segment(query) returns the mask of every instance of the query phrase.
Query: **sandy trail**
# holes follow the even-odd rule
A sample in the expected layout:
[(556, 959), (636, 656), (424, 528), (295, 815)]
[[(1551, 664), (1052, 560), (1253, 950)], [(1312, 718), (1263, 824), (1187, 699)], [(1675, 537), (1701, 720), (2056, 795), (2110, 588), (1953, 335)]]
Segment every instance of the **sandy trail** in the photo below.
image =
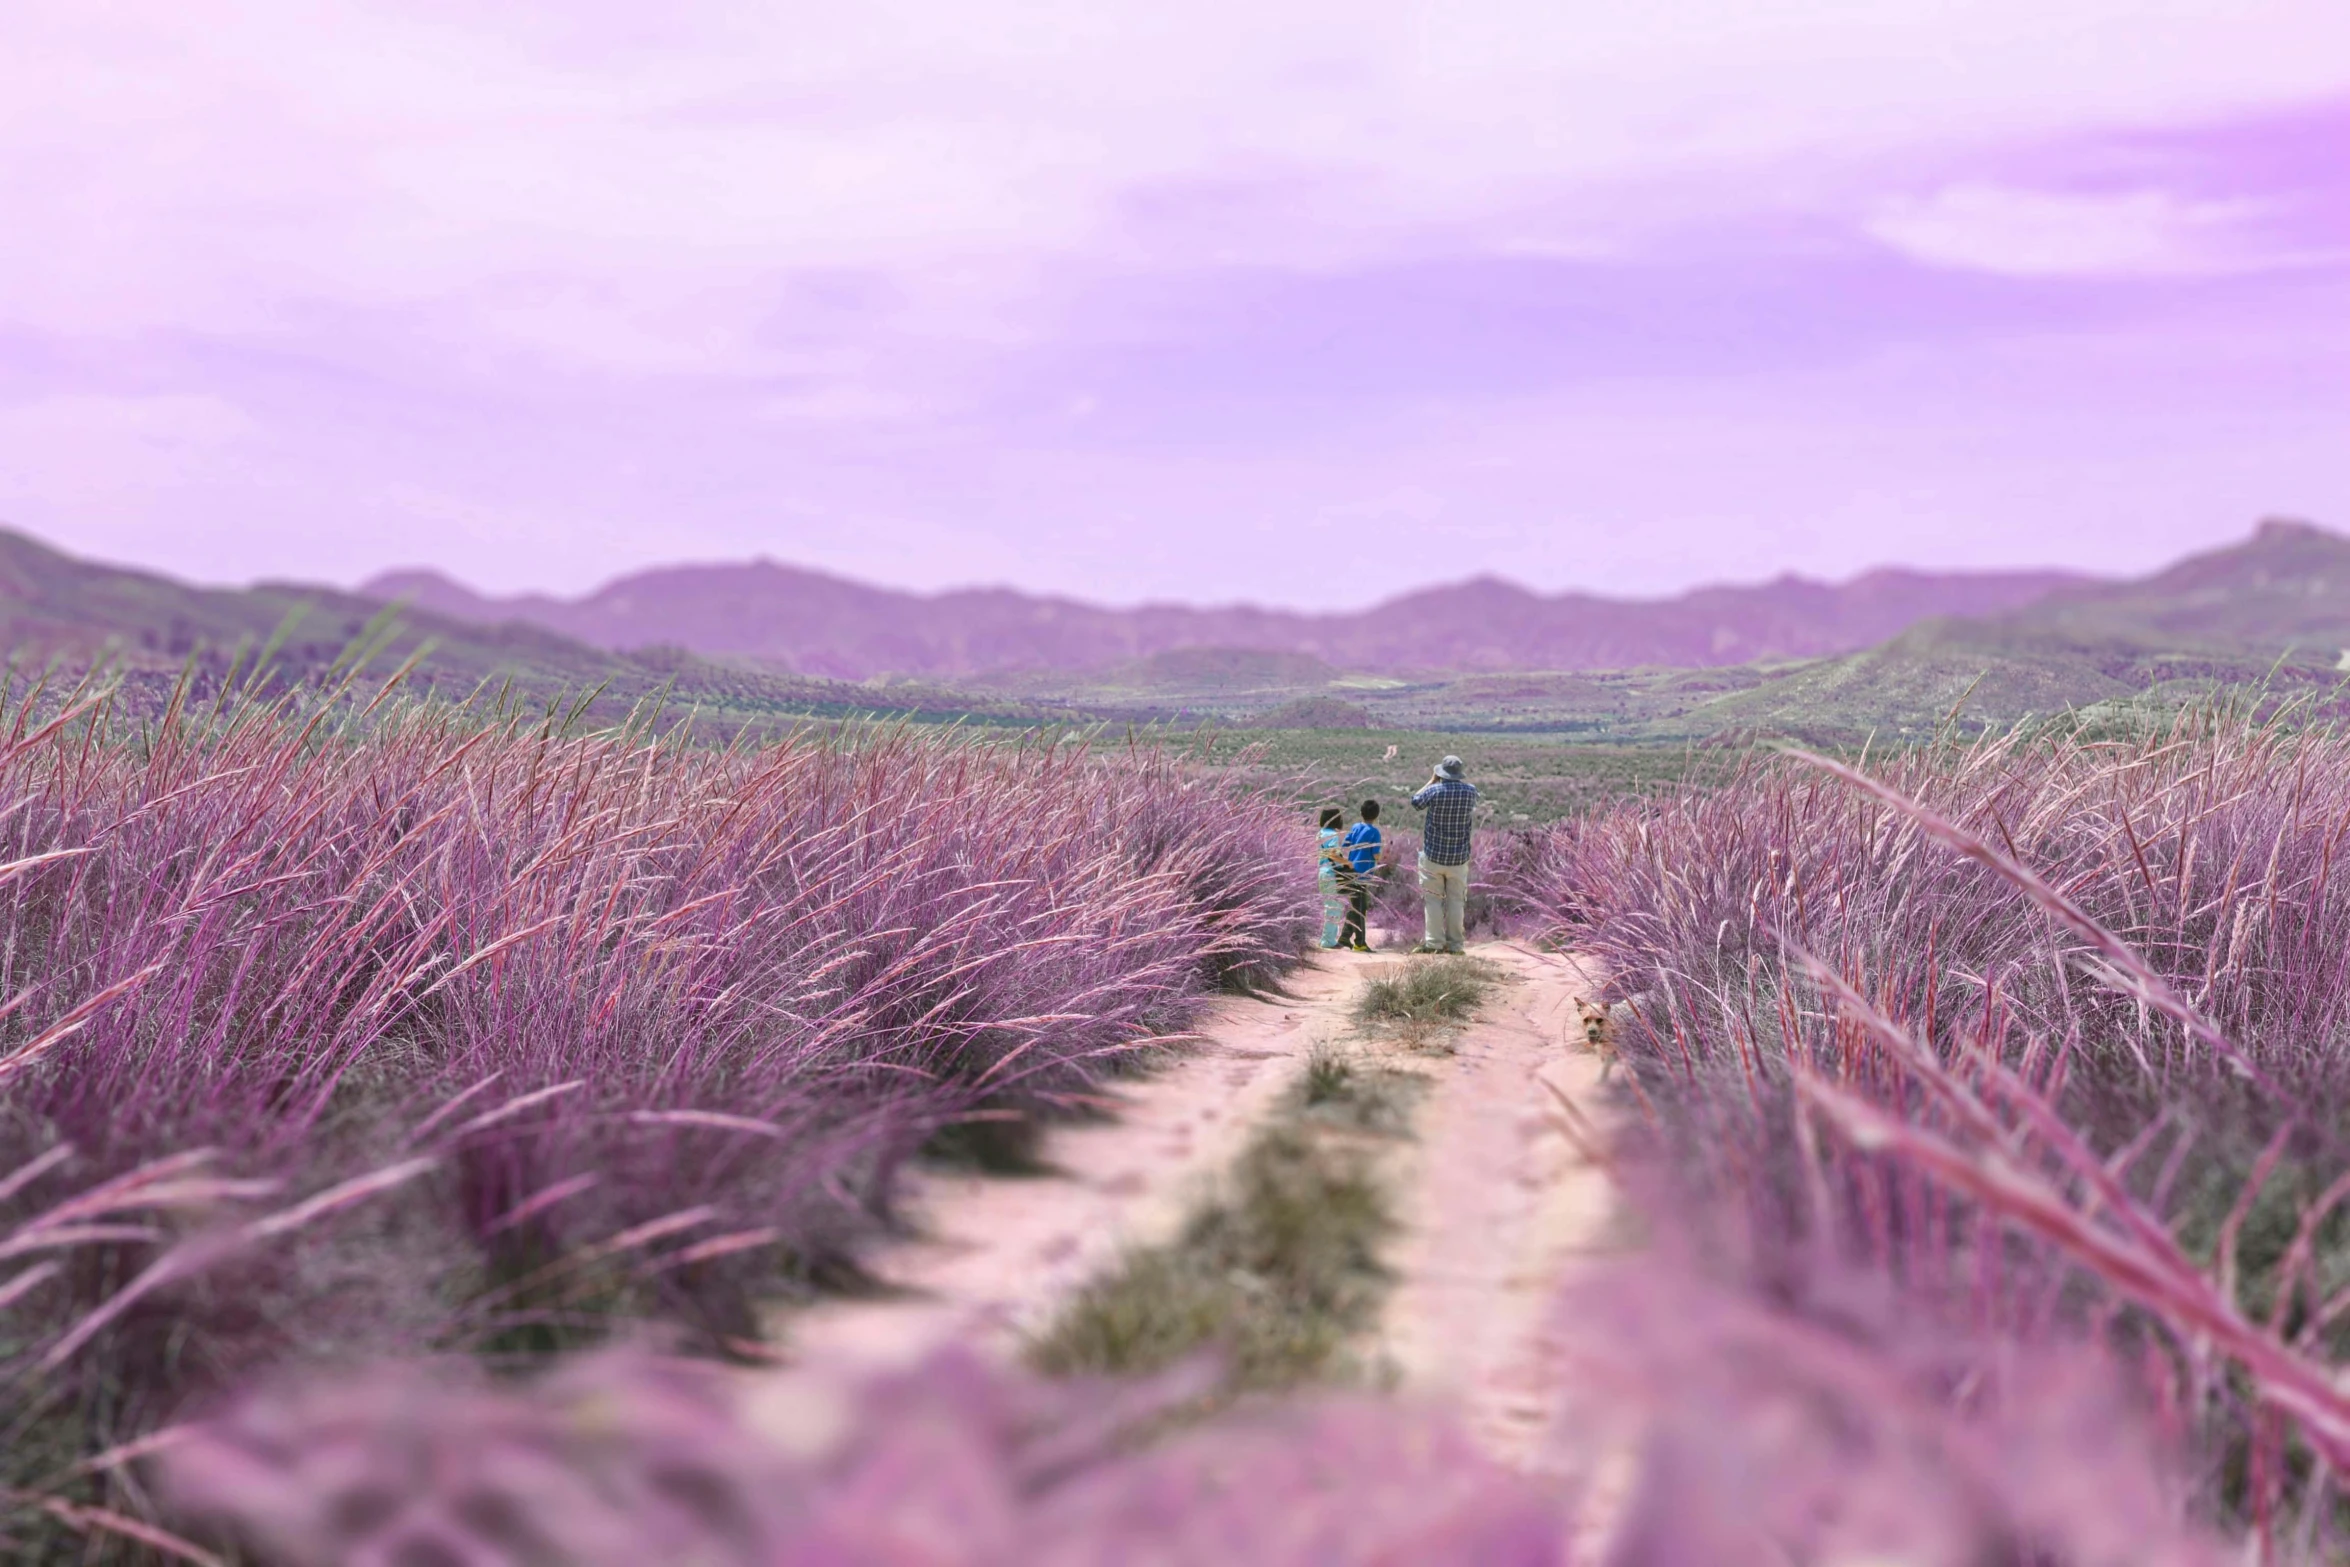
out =
[(1600, 1242), (1609, 1213), (1607, 1182), (1561, 1130), (1548, 1082), (1590, 1113), (1598, 1062), (1580, 1049), (1572, 1002), (1584, 979), (1571, 961), (1498, 941), (1473, 950), (1511, 975), (1447, 1053), (1355, 1038), (1348, 1010), (1364, 978), (1400, 965), (1402, 955), (1319, 953), (1287, 979), (1288, 998), (1224, 1000), (1201, 1028), (1207, 1042), (1149, 1075), (1117, 1086), (1114, 1119), (1050, 1130), (1042, 1148), (1053, 1175), (1010, 1177), (928, 1171), (914, 1176), (904, 1202), (912, 1233), (869, 1259), (889, 1298), (831, 1300), (793, 1312), (782, 1325), (787, 1356), (807, 1366), (904, 1364), (951, 1339), (1006, 1358), (1076, 1290), (1128, 1248), (1169, 1238), (1207, 1182), (1228, 1166), (1321, 1041), (1426, 1075), (1433, 1086), (1414, 1117), (1415, 1136), (1385, 1162), (1404, 1228), (1388, 1254), (1399, 1275), (1385, 1318), (1383, 1342), (1407, 1393), (1452, 1402), (1497, 1459), (1535, 1465), (1559, 1385), (1550, 1305), (1565, 1267)]

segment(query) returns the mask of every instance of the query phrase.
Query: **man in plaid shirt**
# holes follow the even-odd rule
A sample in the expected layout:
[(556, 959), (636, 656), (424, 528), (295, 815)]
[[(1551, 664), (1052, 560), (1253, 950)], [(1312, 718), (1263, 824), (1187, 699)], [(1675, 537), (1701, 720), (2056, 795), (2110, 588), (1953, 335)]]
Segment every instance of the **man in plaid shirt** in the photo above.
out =
[(1414, 809), (1425, 813), (1419, 871), (1424, 907), (1424, 941), (1418, 951), (1459, 954), (1465, 951), (1465, 900), (1469, 874), (1471, 816), (1480, 792), (1463, 778), (1463, 762), (1456, 756), (1445, 756), (1432, 773), (1429, 784), (1409, 798)]

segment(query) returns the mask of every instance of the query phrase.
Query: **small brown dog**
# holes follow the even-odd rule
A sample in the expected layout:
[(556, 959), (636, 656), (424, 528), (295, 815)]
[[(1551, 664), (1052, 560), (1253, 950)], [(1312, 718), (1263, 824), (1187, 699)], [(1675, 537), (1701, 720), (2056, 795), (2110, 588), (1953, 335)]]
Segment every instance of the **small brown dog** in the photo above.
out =
[(1587, 1047), (1603, 1061), (1599, 1081), (1606, 1082), (1618, 1059), (1618, 1042), (1616, 1036), (1616, 1013), (1629, 1010), (1620, 1003), (1613, 1007), (1604, 1006), (1585, 997), (1576, 997), (1576, 1006), (1581, 1022)]

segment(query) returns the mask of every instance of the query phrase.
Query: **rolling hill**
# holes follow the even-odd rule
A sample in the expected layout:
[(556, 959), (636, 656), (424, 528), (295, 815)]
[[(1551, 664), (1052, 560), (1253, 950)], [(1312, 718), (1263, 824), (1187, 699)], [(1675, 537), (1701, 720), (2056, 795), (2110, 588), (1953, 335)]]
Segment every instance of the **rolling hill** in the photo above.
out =
[(1745, 728), (1839, 740), (1874, 730), (1889, 737), (1930, 726), (1964, 699), (1963, 717), (1975, 723), (2006, 724), (2031, 714), (2158, 706), (2228, 687), (2254, 686), (2311, 700), (2320, 714), (2344, 715), (2345, 666), (2350, 666), (2350, 539), (2301, 521), (2271, 520), (2242, 543), (2197, 555), (2142, 579), (2083, 587), (2001, 615), (1928, 621), (1871, 649), (1776, 674), (1750, 687), (1647, 722), (1650, 734), (1692, 733)]
[[(387, 607), (378, 600), (315, 584), (266, 583), (247, 589), (202, 589), (151, 573), (80, 560), (17, 532), (0, 529), (0, 646), (21, 676), (45, 663), (76, 671), (102, 664), (122, 673), (131, 700), (168, 688), (183, 668), (192, 668), (199, 694), (206, 692), (292, 620), (273, 662), (282, 679), (311, 682), (322, 678)], [(676, 711), (698, 710), (726, 729), (764, 720), (886, 710), (1018, 719), (1042, 714), (1035, 707), (912, 686), (887, 693), (703, 658), (671, 647), (617, 654), (520, 621), (487, 626), (407, 607), (365, 674), (382, 679), (421, 650), (412, 685), (454, 697), (507, 684), (536, 703), (604, 688), (589, 715), (616, 718), (639, 699), (669, 686)]]
[(2033, 628), (2090, 642), (2122, 641), (2145, 646), (2278, 653), (2294, 650), (2322, 652), (2329, 662), (2350, 646), (2350, 538), (2305, 522), (2272, 518), (2241, 544), (2192, 556), (2141, 580), (2086, 585), (2061, 597), (1993, 618), (1991, 624)]

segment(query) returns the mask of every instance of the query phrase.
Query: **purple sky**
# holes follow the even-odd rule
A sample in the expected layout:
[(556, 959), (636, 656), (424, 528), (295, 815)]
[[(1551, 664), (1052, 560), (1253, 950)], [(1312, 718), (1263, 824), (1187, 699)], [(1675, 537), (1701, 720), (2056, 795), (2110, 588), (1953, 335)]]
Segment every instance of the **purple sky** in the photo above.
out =
[(349, 582), (393, 564), (436, 563), (486, 588), (576, 591), (644, 563), (766, 555), (911, 587), (999, 581), (1090, 596), (1345, 605), (1478, 571), (1618, 593), (1891, 563), (2146, 568), (2283, 512), (2350, 527), (2350, 5), (2341, 0), (1075, 0), (860, 3), (10, 0), (0, 35), (0, 518), (76, 551), (218, 582), (280, 574)]

